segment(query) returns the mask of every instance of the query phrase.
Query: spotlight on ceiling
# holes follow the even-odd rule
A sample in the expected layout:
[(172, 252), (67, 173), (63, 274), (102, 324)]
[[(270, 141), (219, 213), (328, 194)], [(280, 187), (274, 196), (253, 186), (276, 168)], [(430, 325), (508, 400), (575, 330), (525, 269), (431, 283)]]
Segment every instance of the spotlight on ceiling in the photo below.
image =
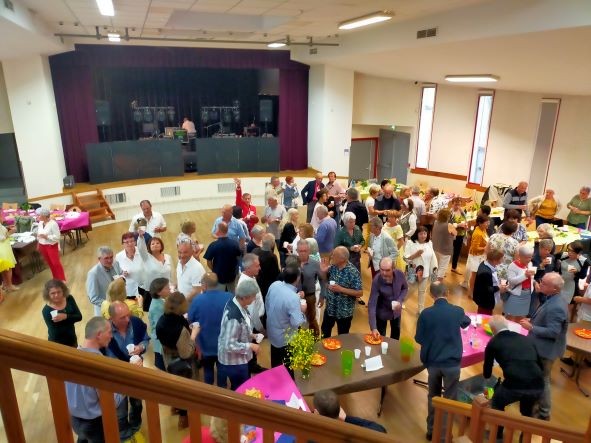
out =
[(119, 33), (108, 33), (107, 36), (109, 41), (112, 42), (119, 42), (121, 41), (121, 37)]
[(108, 16), (114, 16), (114, 8), (112, 0), (96, 0), (97, 5), (101, 14), (101, 15)]
[(467, 75), (449, 75), (445, 76), (445, 80), (450, 82), (461, 83), (470, 83), (493, 82), (497, 82), (500, 78), (499, 76), (488, 74), (471, 74)]
[(275, 41), (277, 42), (272, 42), (268, 44), (267, 43), (267, 47), (272, 48), (279, 48), (284, 47), (286, 46), (286, 42), (282, 41)]
[(392, 19), (394, 15), (392, 12), (386, 11), (378, 11), (373, 13), (345, 21), (338, 24), (338, 29), (344, 30), (348, 30), (366, 26), (378, 23)]

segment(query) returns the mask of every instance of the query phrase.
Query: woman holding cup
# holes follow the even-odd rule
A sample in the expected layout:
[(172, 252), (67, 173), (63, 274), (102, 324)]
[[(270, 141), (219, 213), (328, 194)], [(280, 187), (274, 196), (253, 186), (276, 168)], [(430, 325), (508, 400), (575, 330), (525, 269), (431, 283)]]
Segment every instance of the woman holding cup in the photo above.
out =
[(78, 344), (74, 324), (82, 320), (82, 316), (73, 296), (70, 295), (67, 287), (63, 281), (56, 279), (51, 279), (45, 285), (43, 291), (43, 299), (47, 303), (42, 310), (42, 315), (48, 329), (48, 340), (68, 346), (77, 348)]
[(342, 218), (344, 225), (337, 233), (335, 239), (335, 247), (340, 246), (346, 247), (349, 251), (349, 261), (361, 272), (360, 264), (361, 252), (360, 252), (365, 243), (361, 229), (356, 224), (356, 215), (351, 212), (345, 212)]
[(46, 208), (38, 208), (35, 213), (38, 217), (37, 238), (39, 251), (52, 272), (52, 277), (62, 281), (66, 281), (64, 270), (60, 258), (59, 247), (59, 243), (61, 235), (57, 222), (50, 217), (50, 211)]
[(509, 286), (509, 290), (504, 301), (503, 310), (507, 319), (516, 322), (526, 317), (529, 313), (532, 294), (532, 281), (537, 269), (530, 264), (533, 254), (533, 249), (528, 245), (518, 247), (517, 255), (517, 259), (510, 264), (507, 270), (507, 278)]
[(115, 259), (118, 263), (122, 271), (122, 274), (126, 282), (126, 289), (127, 297), (132, 298), (145, 293), (144, 289), (140, 287), (140, 282), (143, 286), (144, 278), (144, 263), (140, 254), (139, 250), (136, 245), (136, 240), (133, 232), (127, 232), (122, 235), (121, 240), (123, 246), (123, 250), (117, 253)]
[(588, 269), (584, 265), (586, 260), (579, 257), (583, 250), (583, 244), (579, 241), (574, 241), (568, 245), (567, 250), (562, 256), (560, 264), (560, 273), (564, 281), (564, 285), (561, 291), (561, 295), (569, 306), (569, 314), (572, 313), (572, 307), (570, 304), (575, 294), (577, 288), (578, 280), (585, 277), (584, 270)]
[(474, 280), (473, 291), (473, 299), (478, 307), (477, 313), (480, 314), (492, 315), (495, 305), (500, 299), (500, 295), (507, 291), (507, 279), (498, 277), (497, 269), (504, 257), (504, 252), (501, 250), (489, 248), (486, 254), (486, 258), (479, 266)]
[[(417, 315), (421, 313), (424, 307), (425, 293), (427, 288), (427, 284), (432, 274), (436, 275), (437, 271), (437, 259), (431, 242), (429, 236), (429, 230), (424, 226), (419, 226), (409, 241), (405, 242), (404, 257), (410, 269), (414, 271), (418, 285), (418, 308)], [(407, 275), (412, 274), (407, 271)]]

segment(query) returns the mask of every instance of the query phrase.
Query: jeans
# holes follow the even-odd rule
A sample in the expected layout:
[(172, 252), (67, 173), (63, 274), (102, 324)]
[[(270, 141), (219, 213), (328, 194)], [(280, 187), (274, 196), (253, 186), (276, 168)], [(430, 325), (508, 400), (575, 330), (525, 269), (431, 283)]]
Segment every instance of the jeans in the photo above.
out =
[(275, 367), (279, 366), (284, 365), (290, 374), (291, 377), (294, 378), (294, 371), (289, 368), (290, 362), (289, 356), (287, 352), (287, 346), (281, 347), (276, 347), (272, 345), (270, 350), (271, 358), (271, 367)]
[(428, 405), (427, 428), (427, 433), (432, 433), (434, 420), (434, 409), (432, 403), (432, 398), (436, 396), (441, 396), (443, 386), (444, 391), (444, 397), (450, 399), (455, 400), (457, 395), (458, 386), (460, 374), (460, 367), (446, 367), (442, 368), (433, 366), (427, 367), (428, 373)]
[(77, 443), (104, 443), (104, 433), (102, 423), (102, 417), (100, 416), (93, 419), (84, 419), (73, 416), (71, 416), (72, 427), (77, 436)]
[(551, 391), (550, 393), (551, 375), (552, 367), (555, 360), (552, 360), (541, 357), (542, 362), (543, 366), (544, 384), (544, 389), (542, 395), (540, 396), (538, 405), (539, 407), (537, 414), (539, 418), (545, 419), (550, 417), (551, 409)]
[(218, 361), (217, 365), (218, 367), (218, 386), (227, 387), (227, 379), (230, 379), (231, 390), (235, 390), (249, 378), (248, 364), (231, 365), (227, 365), (223, 364)]
[(201, 364), (203, 368), (204, 382), (213, 386), (215, 377), (214, 368), (216, 365), (218, 368), (218, 377), (217, 384), (219, 387), (226, 388), (226, 380), (222, 380), (219, 374), (219, 363), (216, 355), (212, 356), (203, 356), (201, 360)]
[(339, 335), (344, 334), (348, 334), (349, 332), (353, 316), (339, 319), (329, 316), (325, 310), (321, 328), (322, 337), (326, 338), (332, 336), (332, 330), (336, 322), (337, 325), (337, 331)]
[(399, 340), (400, 336), (401, 317), (399, 317), (389, 320), (382, 320), (376, 317), (376, 328), (382, 336), (386, 336), (386, 329), (388, 321), (390, 322), (390, 338), (394, 339)]
[(142, 400), (130, 397), (125, 397), (118, 407), (117, 410), (120, 438), (124, 440), (129, 438), (140, 430), (142, 422), (142, 415), (143, 407)]
[(452, 269), (456, 269), (459, 259), (463, 244), (464, 238), (464, 236), (456, 236), (456, 237), (453, 242), (452, 268)]

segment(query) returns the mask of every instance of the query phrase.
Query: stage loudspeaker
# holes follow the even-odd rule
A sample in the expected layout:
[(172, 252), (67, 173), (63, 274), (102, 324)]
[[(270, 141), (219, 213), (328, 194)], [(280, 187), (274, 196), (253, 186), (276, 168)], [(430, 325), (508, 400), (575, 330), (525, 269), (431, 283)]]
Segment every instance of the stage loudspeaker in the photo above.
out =
[(63, 178), (63, 186), (68, 189), (73, 188), (75, 184), (75, 180), (73, 175), (69, 175)]
[(109, 102), (101, 100), (95, 100), (95, 110), (96, 120), (97, 126), (111, 126), (111, 116)]
[(269, 98), (259, 98), (259, 122), (266, 122), (270, 123), (273, 122), (273, 100)]

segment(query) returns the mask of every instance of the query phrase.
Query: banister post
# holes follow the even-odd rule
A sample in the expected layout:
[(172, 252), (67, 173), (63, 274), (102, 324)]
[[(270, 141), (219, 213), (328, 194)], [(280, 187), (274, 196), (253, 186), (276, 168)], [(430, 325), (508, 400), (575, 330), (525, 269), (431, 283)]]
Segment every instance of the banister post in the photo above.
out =
[(489, 406), (489, 402), (484, 396), (480, 395), (474, 398), (472, 404), (472, 409), (470, 427), (470, 439), (475, 442), (478, 441), (482, 441), (484, 429), (484, 422), (482, 419), (483, 410)]

